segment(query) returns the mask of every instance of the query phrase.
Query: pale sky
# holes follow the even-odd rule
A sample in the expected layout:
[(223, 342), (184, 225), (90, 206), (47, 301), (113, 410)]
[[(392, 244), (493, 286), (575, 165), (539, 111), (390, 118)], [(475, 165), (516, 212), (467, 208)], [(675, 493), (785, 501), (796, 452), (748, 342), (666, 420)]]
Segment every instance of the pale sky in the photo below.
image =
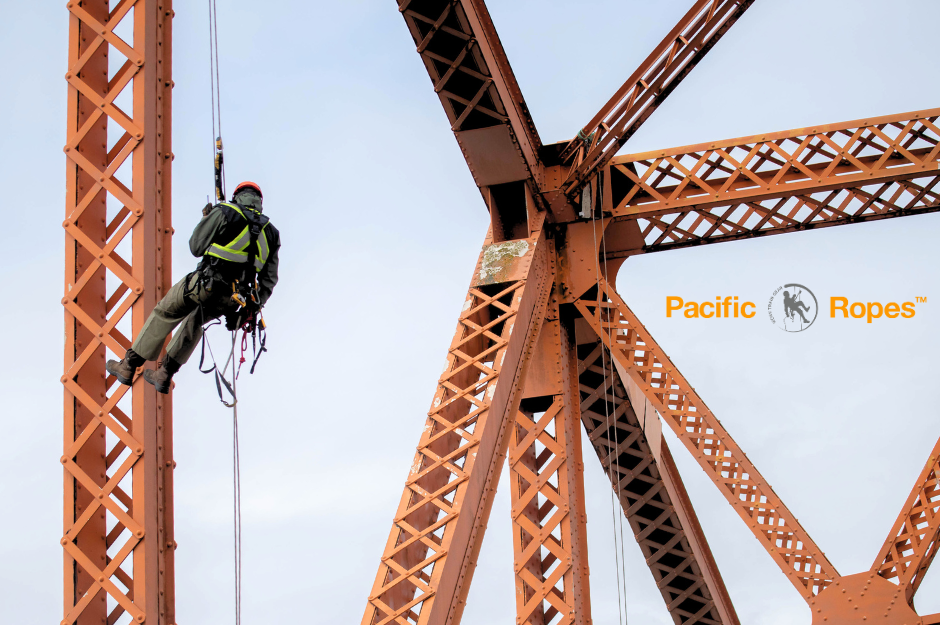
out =
[[(255, 376), (240, 380), (243, 478), (244, 622), (356, 623), (361, 617), (489, 218), (394, 1), (262, 2), (219, 0), (223, 125), (229, 181), (248, 178), (262, 184), (266, 211), (283, 234), (281, 281), (267, 309), (271, 345)], [(940, 432), (935, 381), (940, 350), (937, 325), (940, 216), (935, 214), (654, 254), (626, 261), (618, 281), (622, 295), (843, 575), (869, 569)], [(0, 44), (4, 128), (0, 164), (7, 208), (0, 246), (6, 253), (7, 305), (0, 308), (0, 326), (6, 330), (0, 373), (5, 451), (0, 462), (0, 623), (54, 623), (61, 620), (62, 450), (63, 257), (67, 12), (63, 2), (4, 2), (6, 22)], [(940, 19), (940, 3), (929, 0), (758, 0), (623, 150), (633, 152), (940, 106), (933, 27)], [(566, 2), (557, 0), (490, 1), (490, 11), (544, 142), (568, 139), (597, 111), (691, 4), (691, 0)], [(177, 608), (179, 625), (232, 623), (231, 424), (212, 383), (192, 362), (178, 375), (175, 395)], [(174, 277), (181, 277), (195, 266), (186, 242), (212, 184), (206, 4), (176, 1), (174, 51)], [(670, 445), (743, 624), (810, 623), (809, 609), (689, 454), (669, 435)], [(927, 296), (913, 319), (836, 320), (823, 316), (804, 334), (783, 334), (761, 315), (751, 321), (666, 319), (665, 296), (704, 300), (730, 294), (761, 303), (783, 282), (805, 283), (821, 301), (840, 295), (855, 301), (908, 301)], [(514, 604), (509, 495), (504, 483), (497, 495), (463, 621), (465, 625), (513, 622)], [(595, 623), (616, 623), (618, 615), (609, 485), (590, 448), (584, 449), (593, 614)], [(626, 536), (627, 602), (630, 623), (672, 623), (634, 539)], [(920, 614), (940, 613), (940, 572), (934, 567), (917, 595)]]

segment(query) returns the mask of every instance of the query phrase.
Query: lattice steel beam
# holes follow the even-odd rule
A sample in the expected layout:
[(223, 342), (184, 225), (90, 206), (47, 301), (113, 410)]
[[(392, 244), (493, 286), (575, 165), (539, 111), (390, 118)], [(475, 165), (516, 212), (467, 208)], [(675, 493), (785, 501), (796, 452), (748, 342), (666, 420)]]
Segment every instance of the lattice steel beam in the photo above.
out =
[(608, 351), (594, 331), (579, 322), (578, 343), (578, 368), (582, 419), (589, 438), (608, 477), (674, 622), (678, 625), (703, 624), (737, 625), (739, 621), (713, 557), (661, 435), (657, 416), (644, 399), (639, 416)]
[(589, 574), (578, 402), (577, 393), (572, 331), (559, 320), (557, 300), (553, 298), (540, 334), (539, 347), (549, 347), (536, 352), (542, 361), (537, 365), (552, 377), (553, 394), (523, 399), (514, 425), (508, 458), (510, 474), (517, 615), (516, 623), (532, 625), (589, 625), (591, 621)]
[(131, 344), (124, 331), (138, 332), (149, 312), (171, 284), (171, 28), (172, 0), (124, 0), (111, 8), (107, 0), (70, 1), (67, 5), (70, 12), (67, 139), (65, 289), (64, 418), (64, 537), (64, 624), (94, 625), (133, 622), (174, 623), (172, 471), (172, 402), (139, 380), (131, 390), (104, 373), (108, 350), (120, 357)]
[(703, 468), (802, 596), (808, 601), (839, 577), (838, 572), (697, 394), (619, 296), (601, 277), (597, 286), (576, 302), (576, 306), (610, 351), (613, 357), (643, 393)]
[(465, 303), (402, 496), (363, 618), (362, 625), (459, 623), (493, 497), (510, 439), (508, 434), (521, 399), (519, 390), (542, 322), (554, 278), (554, 254), (539, 221), (538, 227), (528, 240), (492, 245), (488, 236)]
[(887, 580), (897, 579), (900, 587), (904, 590), (907, 602), (913, 605), (913, 599), (940, 546), (940, 439), (929, 455), (927, 462), (877, 558), (871, 570)]
[(476, 182), (481, 187), (521, 180), (531, 180), (533, 193), (538, 190), (533, 178), (540, 172), (538, 153), (541, 142), (483, 0), (399, 0), (398, 5), (439, 97)]
[(921, 213), (940, 211), (940, 131), (937, 124), (940, 108), (728, 140), (615, 158), (605, 170), (604, 208), (616, 219), (638, 220), (645, 244), (642, 249), (622, 251), (619, 256)]
[(595, 116), (568, 145), (562, 154), (563, 158), (574, 157), (574, 165), (564, 184), (565, 192), (570, 197), (580, 191), (582, 185), (599, 171), (640, 127), (752, 4), (754, 0), (698, 0), (689, 11)]

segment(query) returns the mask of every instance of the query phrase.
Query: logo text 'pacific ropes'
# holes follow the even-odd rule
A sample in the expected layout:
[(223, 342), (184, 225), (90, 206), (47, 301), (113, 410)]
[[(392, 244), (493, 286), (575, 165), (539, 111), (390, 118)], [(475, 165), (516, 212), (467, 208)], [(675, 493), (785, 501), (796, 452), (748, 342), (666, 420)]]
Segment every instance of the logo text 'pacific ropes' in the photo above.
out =
[(685, 301), (679, 296), (667, 296), (666, 301), (667, 317), (672, 317), (672, 313), (679, 310), (683, 310), (683, 315), (687, 318), (736, 318), (740, 317), (753, 318), (756, 313), (756, 305), (752, 302), (739, 302), (737, 296), (716, 297), (716, 302), (705, 302)]
[[(820, 308), (812, 291), (800, 284), (790, 283), (776, 288), (767, 304), (767, 314), (772, 324), (788, 332), (800, 332), (809, 328), (815, 320)], [(715, 302), (687, 300), (678, 296), (666, 296), (666, 317), (680, 316), (691, 319), (736, 319), (740, 318), (751, 319), (756, 316), (756, 303), (749, 301), (739, 301), (739, 296), (716, 296)], [(916, 305), (927, 303), (927, 296), (917, 296), (915, 301), (881, 303), (877, 302), (850, 302), (848, 297), (832, 296), (829, 303), (830, 319), (866, 319), (867, 324), (881, 318), (913, 318), (916, 313)]]
[[(899, 316), (903, 318), (912, 318), (916, 314), (914, 302), (905, 302), (901, 304), (890, 302), (885, 305), (879, 302), (854, 302), (850, 304), (847, 297), (830, 297), (830, 317), (836, 318), (836, 311), (841, 312), (841, 318), (854, 318), (859, 319), (865, 317), (868, 323), (872, 323), (873, 319), (879, 318), (883, 316), (894, 319)], [(916, 297), (919, 303), (926, 302), (927, 297)]]

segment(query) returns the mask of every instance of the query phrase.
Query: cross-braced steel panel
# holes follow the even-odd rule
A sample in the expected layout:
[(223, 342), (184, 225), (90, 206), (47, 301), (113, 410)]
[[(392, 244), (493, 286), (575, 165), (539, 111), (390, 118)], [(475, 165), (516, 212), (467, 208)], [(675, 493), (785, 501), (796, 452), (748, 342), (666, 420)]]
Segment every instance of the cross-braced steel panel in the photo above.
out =
[(517, 392), (542, 322), (554, 274), (548, 242), (540, 228), (525, 244), (521, 260), (513, 267), (488, 265), (494, 246), (488, 238), (468, 292), (408, 478), (406, 483), (362, 622), (366, 625), (384, 625), (388, 623), (441, 623), (450, 618), (459, 620), (509, 440), (508, 431), (522, 396)]
[(597, 286), (575, 305), (610, 351), (611, 355), (633, 380), (711, 478), (795, 587), (808, 600), (823, 590), (839, 576), (837, 571), (693, 389), (615, 291), (600, 277)]
[(694, 5), (606, 104), (567, 146), (563, 155), (572, 159), (575, 165), (569, 173), (565, 182), (565, 192), (570, 196), (578, 192), (582, 184), (608, 162), (744, 13), (755, 0), (697, 0)]
[[(607, 475), (674, 622), (678, 625), (703, 624), (737, 625), (738, 620), (706, 543), (700, 546), (698, 555), (691, 544), (697, 539), (685, 527), (672, 500), (654, 451), (644, 429), (646, 420), (655, 421), (658, 417), (655, 412), (645, 414), (645, 403), (638, 415), (617, 373), (609, 352), (598, 337), (579, 337), (578, 366), (582, 420), (588, 436)], [(721, 611), (715, 600), (716, 594), (723, 603)]]
[(522, 401), (513, 427), (508, 458), (510, 479), (517, 623), (532, 625), (588, 625), (591, 621), (591, 612), (580, 429), (572, 333), (559, 318), (557, 300), (554, 296), (538, 342), (549, 350), (540, 352), (542, 363), (555, 383), (554, 394), (528, 397)]
[(889, 580), (897, 579), (909, 603), (913, 603), (913, 598), (940, 546), (940, 440), (938, 440), (908, 499), (876, 560), (872, 570), (882, 577)]
[(138, 380), (132, 390), (105, 374), (106, 357), (122, 356), (149, 312), (171, 285), (170, 142), (171, 112), (171, 36), (172, 4), (170, 0), (124, 0), (111, 7), (107, 0), (72, 0), (67, 4), (70, 14), (68, 74), (67, 170), (65, 295), (64, 414), (64, 551), (64, 625), (112, 625), (133, 622), (174, 623), (172, 472), (172, 401)]
[(756, 136), (614, 158), (603, 176), (608, 185), (606, 207), (616, 219), (638, 219), (646, 252), (929, 212), (940, 211), (940, 130), (937, 125), (940, 109), (923, 111)]

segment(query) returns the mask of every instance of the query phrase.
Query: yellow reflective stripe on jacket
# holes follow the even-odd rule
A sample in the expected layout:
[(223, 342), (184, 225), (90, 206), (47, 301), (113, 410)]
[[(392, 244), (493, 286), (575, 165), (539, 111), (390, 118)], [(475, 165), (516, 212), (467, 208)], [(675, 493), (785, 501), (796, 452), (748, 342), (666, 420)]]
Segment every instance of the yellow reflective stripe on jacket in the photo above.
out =
[[(246, 226), (235, 239), (226, 245), (211, 244), (204, 255), (213, 256), (231, 262), (242, 264), (250, 261), (246, 249), (250, 243), (250, 227)], [(260, 271), (268, 259), (269, 247), (265, 231), (267, 223), (262, 228), (258, 241), (258, 253), (254, 260), (255, 270)], [(247, 221), (248, 220), (239, 206), (229, 203), (221, 203), (234, 210)]]

